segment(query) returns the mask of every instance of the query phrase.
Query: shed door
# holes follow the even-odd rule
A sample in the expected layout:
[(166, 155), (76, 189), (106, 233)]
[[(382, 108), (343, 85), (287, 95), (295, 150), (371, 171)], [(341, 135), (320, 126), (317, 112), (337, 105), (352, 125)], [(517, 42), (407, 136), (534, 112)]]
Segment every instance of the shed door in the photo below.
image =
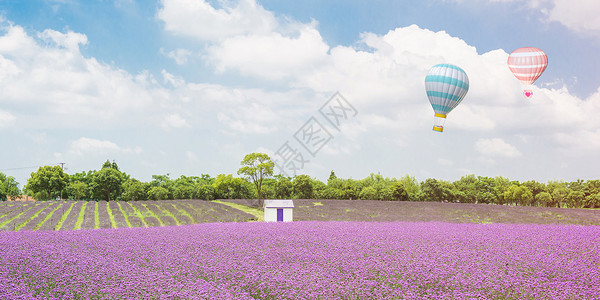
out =
[(277, 211), (277, 221), (279, 222), (283, 222), (283, 208), (278, 208)]

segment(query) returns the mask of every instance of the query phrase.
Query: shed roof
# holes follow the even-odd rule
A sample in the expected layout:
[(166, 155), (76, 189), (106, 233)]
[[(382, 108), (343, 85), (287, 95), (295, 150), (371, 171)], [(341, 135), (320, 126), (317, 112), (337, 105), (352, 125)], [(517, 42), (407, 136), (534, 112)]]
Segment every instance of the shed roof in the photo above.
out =
[(267, 208), (293, 208), (294, 206), (293, 201), (291, 200), (264, 200), (264, 207)]

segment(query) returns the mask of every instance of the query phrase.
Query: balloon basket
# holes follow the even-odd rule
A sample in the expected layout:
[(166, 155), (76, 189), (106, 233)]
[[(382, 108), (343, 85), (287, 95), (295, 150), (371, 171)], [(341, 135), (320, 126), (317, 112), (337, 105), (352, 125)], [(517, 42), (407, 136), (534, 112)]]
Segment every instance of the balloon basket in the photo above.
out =
[(435, 125), (433, 127), (433, 131), (439, 132), (443, 132), (443, 126)]
[(532, 98), (533, 94), (533, 91), (531, 90), (524, 90), (523, 93), (526, 98)]

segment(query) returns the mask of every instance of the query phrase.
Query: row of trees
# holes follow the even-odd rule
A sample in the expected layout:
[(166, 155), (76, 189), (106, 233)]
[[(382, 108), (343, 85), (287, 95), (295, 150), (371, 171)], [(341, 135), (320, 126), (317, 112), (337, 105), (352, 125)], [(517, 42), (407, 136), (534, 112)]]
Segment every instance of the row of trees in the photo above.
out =
[[(115, 162), (106, 161), (100, 170), (77, 173), (68, 175), (59, 166), (46, 166), (33, 173), (23, 191), (39, 200), (50, 199), (122, 200), (201, 199), (207, 200), (244, 198), (249, 199), (267, 198), (336, 199), (362, 199), (396, 201), (433, 201), (531, 206), (586, 208), (600, 208), (600, 180), (576, 181), (572, 182), (556, 181), (541, 183), (533, 180), (522, 182), (512, 181), (504, 177), (489, 177), (466, 175), (453, 182), (429, 178), (421, 182), (408, 175), (398, 178), (391, 178), (376, 174), (372, 174), (362, 179), (348, 179), (338, 178), (332, 170), (326, 183), (303, 174), (291, 177), (277, 175), (273, 176), (273, 163), (266, 154), (252, 153), (245, 157), (238, 172), (243, 177), (236, 177), (231, 174), (220, 174), (215, 177), (205, 174), (198, 176), (182, 176), (172, 179), (167, 175), (153, 175), (151, 182), (142, 182), (121, 171)], [(12, 177), (7, 177), (0, 173), (0, 191), (10, 190), (9, 194), (18, 194), (17, 184)], [(3, 192), (4, 199), (8, 192)]]

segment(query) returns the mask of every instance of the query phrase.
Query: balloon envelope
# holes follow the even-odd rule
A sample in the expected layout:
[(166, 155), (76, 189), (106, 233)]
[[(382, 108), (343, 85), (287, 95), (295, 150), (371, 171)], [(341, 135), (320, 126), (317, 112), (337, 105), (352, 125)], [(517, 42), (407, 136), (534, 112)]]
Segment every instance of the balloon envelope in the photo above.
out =
[(514, 75), (524, 86), (524, 95), (531, 98), (532, 94), (531, 85), (539, 78), (546, 68), (548, 63), (547, 55), (540, 49), (533, 47), (524, 47), (515, 50), (509, 55), (507, 63), (509, 68)]
[(425, 84), (427, 95), (435, 113), (435, 124), (433, 130), (443, 132), (443, 124), (447, 114), (455, 108), (462, 100), (465, 96), (469, 88), (469, 80), (465, 71), (459, 67), (451, 64), (439, 64), (432, 67), (429, 71), (425, 79)]

